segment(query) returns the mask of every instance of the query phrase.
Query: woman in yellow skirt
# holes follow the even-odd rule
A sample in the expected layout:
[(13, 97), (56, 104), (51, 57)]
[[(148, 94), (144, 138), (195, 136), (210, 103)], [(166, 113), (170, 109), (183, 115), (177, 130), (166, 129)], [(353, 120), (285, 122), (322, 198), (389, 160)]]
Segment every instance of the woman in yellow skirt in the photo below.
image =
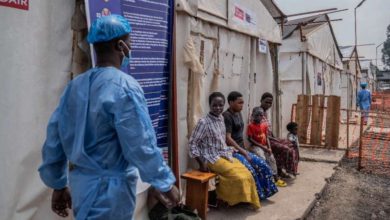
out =
[(210, 170), (218, 175), (219, 175), (219, 183), (216, 190), (218, 198), (226, 202), (231, 206), (240, 203), (251, 203), (256, 209), (260, 208), (260, 202), (256, 188), (255, 182), (250, 172), (245, 166), (232, 156), (234, 150), (226, 145), (226, 131), (224, 121), (222, 114), (225, 103), (225, 98), (223, 94), (218, 92), (214, 92), (209, 97), (210, 112), (198, 122), (192, 133), (189, 141), (190, 157), (195, 158), (199, 164), (201, 171), (206, 172)]

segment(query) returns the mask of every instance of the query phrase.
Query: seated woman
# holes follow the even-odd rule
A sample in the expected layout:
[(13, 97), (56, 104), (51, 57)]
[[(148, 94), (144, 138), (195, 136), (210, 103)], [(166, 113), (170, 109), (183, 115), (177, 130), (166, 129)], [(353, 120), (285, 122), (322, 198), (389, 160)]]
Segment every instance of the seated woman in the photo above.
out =
[(233, 157), (237, 158), (241, 163), (245, 165), (247, 169), (251, 172), (254, 178), (256, 183), (257, 189), (260, 199), (265, 199), (273, 195), (278, 191), (273, 180), (273, 174), (271, 169), (265, 161), (265, 160), (252, 153), (248, 152), (244, 144), (243, 138), (244, 124), (241, 113), (243, 107), (244, 101), (241, 93), (234, 91), (228, 95), (228, 99), (229, 107), (223, 114), (226, 128), (226, 141), (229, 146), (233, 146), (237, 151), (233, 154)]
[(291, 143), (287, 140), (278, 139), (273, 135), (271, 125), (266, 115), (266, 111), (272, 106), (273, 100), (273, 95), (267, 92), (262, 95), (261, 100), (261, 104), (259, 107), (255, 107), (252, 112), (252, 119), (256, 114), (257, 116), (259, 111), (264, 112), (264, 119), (268, 128), (268, 132), (267, 136), (273, 153), (276, 160), (278, 175), (281, 177), (288, 178), (291, 177), (283, 172), (283, 167), (287, 173), (291, 174), (296, 175), (296, 167), (297, 165), (294, 160), (295, 156), (295, 152)]
[(256, 209), (260, 208), (260, 201), (256, 189), (255, 182), (250, 172), (235, 158), (232, 157), (233, 149), (227, 146), (225, 140), (226, 131), (222, 115), (223, 110), (225, 103), (225, 98), (222, 93), (214, 92), (209, 97), (210, 113), (201, 119), (199, 120), (190, 137), (189, 144), (190, 151), (189, 152), (190, 157), (195, 158), (199, 164), (200, 168), (200, 171), (206, 172), (210, 170), (218, 175), (219, 175), (219, 183), (216, 189), (217, 197), (232, 206), (239, 203), (251, 203)]

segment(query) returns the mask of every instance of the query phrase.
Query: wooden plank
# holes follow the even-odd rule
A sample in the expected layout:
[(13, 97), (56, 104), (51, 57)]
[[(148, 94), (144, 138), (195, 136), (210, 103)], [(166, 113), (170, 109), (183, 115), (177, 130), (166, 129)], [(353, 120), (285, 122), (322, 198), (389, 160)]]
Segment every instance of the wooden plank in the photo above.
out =
[(325, 106), (325, 99), (326, 97), (324, 95), (320, 95), (319, 98), (319, 115), (318, 115), (320, 123), (318, 125), (317, 131), (319, 134), (320, 135), (321, 145), (323, 144), (322, 137), (323, 130), (325, 129), (324, 124)]
[(307, 143), (307, 131), (309, 123), (309, 112), (310, 96), (306, 95), (299, 95), (298, 97), (296, 113), (296, 117), (298, 126), (298, 134), (299, 142), (302, 143)]
[(339, 131), (340, 125), (339, 120), (340, 122), (340, 105), (341, 105), (339, 96), (329, 96), (328, 99), (327, 105), (326, 126), (325, 142), (325, 146), (329, 148), (338, 148)]
[(312, 96), (312, 103), (311, 122), (310, 142), (311, 145), (321, 145), (321, 133), (318, 129), (321, 127), (322, 129), (322, 121), (319, 116), (320, 114), (320, 99), (319, 95), (316, 95)]
[(208, 181), (210, 179), (216, 176), (216, 174), (212, 173), (201, 172), (197, 170), (191, 170), (193, 171), (189, 171), (181, 175), (182, 178), (188, 180), (188, 179), (196, 181), (203, 183)]
[[(326, 147), (322, 145), (318, 145), (304, 144), (300, 144), (299, 148), (300, 146), (300, 148), (315, 149), (323, 149)], [(346, 149), (344, 148), (335, 148), (331, 150), (343, 151), (346, 151)]]

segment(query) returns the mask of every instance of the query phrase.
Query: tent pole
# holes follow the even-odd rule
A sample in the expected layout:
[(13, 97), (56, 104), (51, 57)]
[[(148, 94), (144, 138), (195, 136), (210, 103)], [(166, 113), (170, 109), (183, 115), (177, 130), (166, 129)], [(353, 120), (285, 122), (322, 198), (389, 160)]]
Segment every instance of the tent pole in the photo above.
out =
[(176, 48), (176, 15), (175, 10), (172, 11), (173, 15), (173, 22), (172, 49), (172, 53), (171, 57), (172, 61), (172, 75), (171, 79), (172, 85), (171, 84), (172, 92), (172, 105), (171, 103), (172, 111), (172, 128), (171, 133), (172, 131), (171, 140), (172, 144), (171, 147), (172, 151), (171, 156), (172, 161), (171, 162), (173, 172), (176, 178), (176, 182), (175, 184), (180, 190), (180, 180), (179, 165), (178, 161), (179, 157), (178, 146), (178, 136), (177, 103), (177, 95), (176, 74), (177, 74), (176, 67), (176, 60), (175, 56)]

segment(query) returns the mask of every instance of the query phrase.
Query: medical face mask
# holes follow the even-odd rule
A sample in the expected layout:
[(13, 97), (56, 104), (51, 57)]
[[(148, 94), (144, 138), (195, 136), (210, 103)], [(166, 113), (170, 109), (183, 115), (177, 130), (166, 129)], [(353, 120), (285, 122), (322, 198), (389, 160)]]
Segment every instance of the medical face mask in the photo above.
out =
[[(131, 57), (131, 50), (128, 48), (127, 47), (128, 51), (127, 57), (126, 55), (122, 50), (123, 56), (123, 58), (121, 64), (121, 68), (127, 68), (129, 64)], [(126, 47), (128, 46), (123, 42)]]

